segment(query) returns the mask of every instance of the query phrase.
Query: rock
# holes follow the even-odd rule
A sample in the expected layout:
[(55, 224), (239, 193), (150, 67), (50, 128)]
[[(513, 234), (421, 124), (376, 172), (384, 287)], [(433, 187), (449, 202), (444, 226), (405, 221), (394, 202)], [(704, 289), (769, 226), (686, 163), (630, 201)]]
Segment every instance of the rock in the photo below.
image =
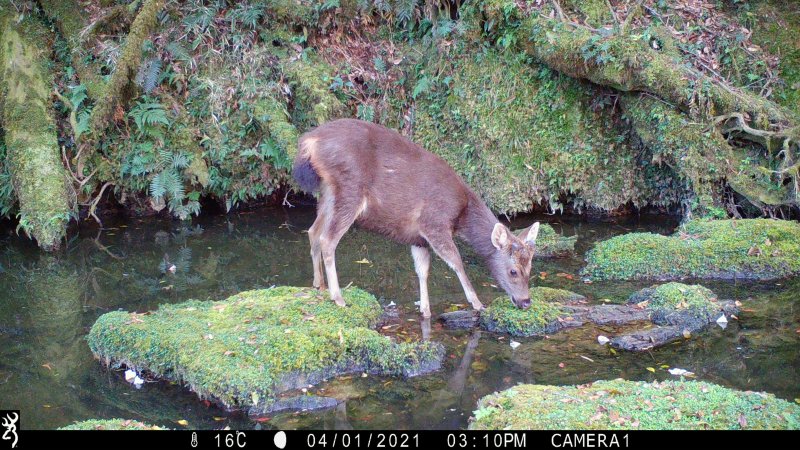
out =
[(567, 255), (574, 252), (574, 246), (577, 240), (577, 236), (566, 237), (559, 234), (548, 224), (541, 224), (536, 244), (535, 258), (549, 258)]
[[(800, 224), (794, 221), (761, 219), (744, 219), (740, 220), (692, 220), (672, 236), (666, 236), (650, 233), (631, 233), (615, 237), (597, 244), (587, 255), (587, 264), (581, 274), (595, 280), (621, 280), (648, 279), (665, 281), (687, 278), (711, 278), (764, 280), (784, 277), (800, 273)], [(769, 252), (763, 251), (753, 252), (753, 248), (770, 248)]]
[(265, 413), (270, 414), (285, 411), (307, 411), (327, 409), (335, 407), (341, 402), (338, 399), (324, 396), (308, 395), (299, 395), (288, 397), (281, 397), (277, 399), (266, 409)]
[(720, 314), (723, 316), (735, 314), (739, 310), (733, 301), (718, 301), (714, 293), (703, 286), (671, 282), (661, 285), (643, 289), (633, 294), (629, 299), (629, 305), (646, 305), (640, 310), (648, 315), (656, 327), (625, 334), (612, 339), (610, 345), (615, 348), (632, 351), (648, 350), (682, 338), (701, 330), (717, 320)]
[(357, 288), (343, 290), (348, 307), (340, 308), (312, 288), (277, 287), (268, 289), (243, 292), (222, 301), (189, 301), (181, 304), (163, 305), (156, 311), (142, 314), (119, 311), (107, 313), (98, 319), (87, 337), (92, 352), (109, 366), (124, 366), (153, 378), (161, 378), (184, 383), (201, 397), (211, 399), (229, 408), (246, 409), (252, 414), (260, 414), (270, 410), (279, 393), (305, 387), (346, 373), (362, 373), (399, 376), (414, 376), (440, 369), (444, 352), (443, 345), (431, 342), (396, 343), (372, 329), (382, 317), (383, 310), (373, 296)]
[(445, 327), (453, 329), (468, 329), (476, 327), (480, 319), (480, 312), (473, 310), (461, 310), (457, 311), (454, 311), (441, 314), (438, 319), (443, 322)]
[[(735, 390), (705, 382), (672, 380), (661, 382), (628, 381), (619, 379), (610, 381), (599, 381), (579, 386), (520, 385), (481, 398), (468, 428), (475, 430), (501, 430), (505, 429), (526, 430), (540, 429), (563, 430), (604, 429), (800, 429), (800, 406), (766, 393)], [(695, 412), (703, 412), (702, 418), (698, 418)]]
[(588, 314), (589, 321), (599, 325), (620, 325), (638, 321), (650, 321), (650, 312), (646, 310), (626, 305), (598, 305), (592, 307)]

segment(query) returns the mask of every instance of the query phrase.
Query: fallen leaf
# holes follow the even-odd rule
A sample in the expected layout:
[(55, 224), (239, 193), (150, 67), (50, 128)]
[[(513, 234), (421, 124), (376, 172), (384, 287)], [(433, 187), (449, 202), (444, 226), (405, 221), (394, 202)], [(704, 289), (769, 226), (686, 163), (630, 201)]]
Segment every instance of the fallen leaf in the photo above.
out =
[(188, 426), (188, 421), (184, 419), (180, 419), (182, 420), (178, 420), (177, 423), (182, 426)]
[(597, 337), (597, 340), (600, 345), (604, 345), (608, 343), (610, 340), (608, 337), (601, 335)]
[(738, 418), (738, 422), (742, 429), (747, 427), (747, 421), (744, 415), (745, 414), (740, 414)]
[(654, 373), (656, 372), (656, 369), (652, 367), (647, 367), (646, 369), (651, 372)]
[(52, 371), (53, 370), (49, 363), (44, 363), (46, 364), (42, 364), (42, 367), (47, 368), (47, 369)]
[(565, 367), (565, 363), (562, 362), (558, 364), (559, 369), (560, 368), (564, 368)]
[(362, 260), (355, 261), (355, 263), (360, 264), (372, 264), (368, 259), (364, 258), (360, 259)]

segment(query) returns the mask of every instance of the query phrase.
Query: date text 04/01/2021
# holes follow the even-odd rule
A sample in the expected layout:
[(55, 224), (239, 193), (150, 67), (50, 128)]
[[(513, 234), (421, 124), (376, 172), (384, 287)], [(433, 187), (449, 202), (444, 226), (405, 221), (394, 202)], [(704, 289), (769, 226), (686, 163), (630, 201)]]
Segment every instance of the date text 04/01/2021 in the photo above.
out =
[[(418, 433), (366, 432), (310, 432), (306, 438), (307, 448), (417, 448), (431, 444), (429, 432)], [(437, 434), (435, 441), (439, 444), (445, 444), (447, 448), (456, 449), (497, 448), (510, 449), (527, 448), (531, 437), (525, 432), (500, 432), (468, 433), (462, 432)], [(565, 433), (546, 433), (546, 440), (540, 443), (546, 446), (545, 441), (553, 448), (577, 448), (588, 447), (611, 448), (629, 448), (628, 433), (604, 432), (587, 432)], [(439, 440), (444, 437), (445, 443)]]

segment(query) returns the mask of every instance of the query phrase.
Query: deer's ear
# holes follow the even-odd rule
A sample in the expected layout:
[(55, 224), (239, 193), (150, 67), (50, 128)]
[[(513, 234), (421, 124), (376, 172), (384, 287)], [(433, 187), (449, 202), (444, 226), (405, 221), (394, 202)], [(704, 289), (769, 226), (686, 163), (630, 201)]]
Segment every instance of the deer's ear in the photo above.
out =
[(508, 246), (510, 241), (509, 236), (510, 232), (507, 227), (497, 222), (494, 227), (492, 232), (491, 239), (492, 244), (498, 249), (501, 250), (506, 249)]
[(523, 241), (526, 245), (533, 246), (538, 236), (540, 223), (537, 222), (525, 229), (524, 229), (519, 233), (518, 238)]

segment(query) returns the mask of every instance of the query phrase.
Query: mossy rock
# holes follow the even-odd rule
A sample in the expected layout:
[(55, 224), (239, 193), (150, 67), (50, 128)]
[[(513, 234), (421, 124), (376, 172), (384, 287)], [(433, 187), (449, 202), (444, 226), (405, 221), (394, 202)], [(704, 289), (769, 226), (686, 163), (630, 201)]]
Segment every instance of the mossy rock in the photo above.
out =
[(670, 282), (665, 284), (643, 289), (632, 295), (629, 299), (629, 303), (637, 303), (651, 311), (651, 318), (656, 323), (671, 323), (670, 317), (672, 317), (677, 313), (683, 313), (703, 319), (707, 323), (706, 319), (720, 310), (716, 296), (711, 290), (700, 285), (688, 285), (676, 282)]
[(278, 393), (316, 383), (341, 374), (363, 372), (384, 375), (413, 376), (439, 369), (444, 352), (441, 344), (428, 342), (396, 343), (372, 329), (378, 322), (383, 311), (374, 296), (356, 287), (342, 291), (348, 307), (339, 308), (322, 293), (310, 288), (277, 287), (269, 289), (243, 292), (222, 301), (193, 301), (172, 305), (163, 305), (156, 311), (142, 314), (117, 311), (100, 316), (87, 337), (92, 352), (107, 364), (132, 368), (155, 377), (185, 383), (202, 398), (209, 398), (227, 407), (245, 409), (254, 414), (268, 411)]
[(800, 406), (778, 398), (771, 394), (735, 390), (709, 383), (696, 381), (669, 381), (648, 383), (639, 381), (613, 380), (573, 386), (521, 385), (481, 398), (469, 429), (497, 430), (508, 429), (729, 429), (800, 429)]
[(587, 265), (581, 274), (596, 280), (624, 280), (641, 279), (670, 280), (688, 278), (750, 279), (761, 280), (780, 278), (800, 273), (800, 224), (790, 221), (763, 219), (747, 219), (743, 220), (690, 220), (682, 229), (670, 237), (651, 233), (631, 233), (615, 237), (597, 244), (587, 255)]
[(674, 282), (664, 284), (643, 289), (631, 295), (628, 301), (628, 308), (636, 304), (656, 326), (620, 335), (611, 339), (610, 345), (615, 348), (632, 351), (646, 351), (686, 337), (705, 328), (723, 315), (730, 320), (739, 312), (734, 301), (719, 301), (712, 291), (700, 285), (690, 285)]
[(535, 287), (530, 289), (531, 306), (524, 310), (517, 307), (506, 297), (500, 297), (494, 300), (480, 315), (481, 326), (491, 332), (507, 333), (516, 336), (535, 336), (555, 332), (562, 328), (559, 318), (569, 315), (561, 303), (574, 302), (585, 298), (569, 291), (543, 287)]
[(165, 430), (163, 428), (133, 420), (120, 419), (98, 420), (92, 420), (80, 421), (64, 427), (59, 428), (59, 430)]
[(562, 256), (573, 252), (575, 244), (577, 240), (577, 236), (563, 236), (558, 233), (548, 224), (541, 224), (538, 236), (536, 242), (536, 248), (535, 257), (544, 258)]

